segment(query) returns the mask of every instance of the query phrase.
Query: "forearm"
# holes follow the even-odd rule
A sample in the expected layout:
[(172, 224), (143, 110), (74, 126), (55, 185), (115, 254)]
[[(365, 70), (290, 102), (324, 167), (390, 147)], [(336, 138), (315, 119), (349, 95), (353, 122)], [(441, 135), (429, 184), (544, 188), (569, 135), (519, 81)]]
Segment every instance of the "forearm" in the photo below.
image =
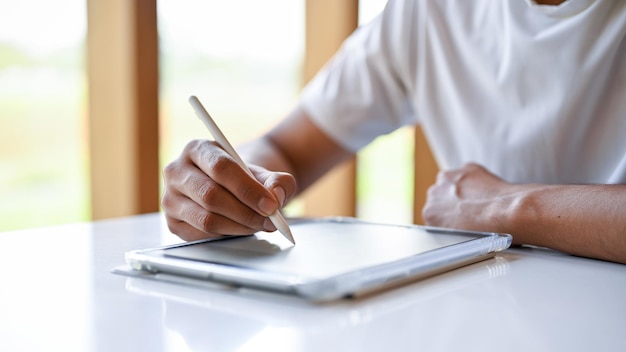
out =
[(517, 185), (518, 191), (513, 193), (509, 207), (505, 208), (509, 218), (507, 232), (513, 234), (515, 244), (528, 244), (547, 247), (577, 255), (624, 263), (626, 263), (626, 185)]
[(279, 149), (264, 136), (238, 146), (237, 149), (243, 158), (247, 163), (263, 167), (271, 171), (286, 172), (292, 174), (296, 173), (293, 166), (284, 156), (281, 150)]
[(269, 170), (287, 172), (295, 177), (298, 187), (298, 193), (303, 191), (336, 165), (354, 155), (340, 146), (316, 126), (302, 109), (296, 108), (287, 118), (265, 135), (256, 140), (241, 147), (243, 157), (250, 163), (262, 166)]
[(506, 182), (477, 164), (468, 164), (458, 169), (441, 171), (436, 182), (428, 191), (428, 198), (423, 211), (424, 218), (429, 225), (484, 231), (502, 232), (511, 234), (515, 244), (527, 244), (547, 247), (576, 255), (618, 262), (626, 263), (626, 185), (555, 185), (513, 184)]

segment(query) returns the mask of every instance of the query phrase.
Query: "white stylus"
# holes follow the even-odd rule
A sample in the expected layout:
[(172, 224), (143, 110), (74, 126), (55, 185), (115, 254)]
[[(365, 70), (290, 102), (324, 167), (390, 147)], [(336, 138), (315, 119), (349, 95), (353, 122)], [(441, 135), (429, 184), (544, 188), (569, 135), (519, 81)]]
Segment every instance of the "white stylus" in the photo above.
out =
[[(188, 99), (196, 114), (203, 122), (213, 136), (215, 140), (225, 152), (229, 154), (250, 176), (254, 178), (253, 174), (221, 131), (217, 125), (203, 106), (197, 97), (192, 96)], [(295, 245), (295, 241), (291, 232), (288, 224), (278, 209), (275, 213), (269, 216), (270, 220), (283, 235), (287, 239), (293, 244)]]

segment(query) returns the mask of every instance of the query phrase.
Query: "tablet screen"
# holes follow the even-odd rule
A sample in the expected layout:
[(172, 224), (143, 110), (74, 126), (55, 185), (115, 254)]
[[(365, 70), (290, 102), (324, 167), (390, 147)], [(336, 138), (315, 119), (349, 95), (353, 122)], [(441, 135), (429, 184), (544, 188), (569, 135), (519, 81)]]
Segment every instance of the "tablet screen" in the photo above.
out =
[(483, 236), (460, 232), (433, 232), (423, 228), (411, 226), (399, 226), (358, 222), (316, 222), (293, 223), (290, 228), (298, 244), (292, 245), (278, 233), (259, 233), (249, 236), (202, 242), (162, 250), (165, 256), (226, 265), (311, 278), (325, 278), (385, 263), (392, 262), (444, 247), (472, 240)]

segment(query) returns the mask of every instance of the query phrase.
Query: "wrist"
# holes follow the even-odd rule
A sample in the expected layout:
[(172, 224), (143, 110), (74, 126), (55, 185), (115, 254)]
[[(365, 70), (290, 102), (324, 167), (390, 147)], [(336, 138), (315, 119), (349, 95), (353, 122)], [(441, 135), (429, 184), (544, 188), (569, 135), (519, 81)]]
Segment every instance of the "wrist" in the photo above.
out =
[(538, 198), (544, 190), (540, 185), (532, 184), (516, 185), (516, 190), (510, 194), (507, 206), (503, 207), (504, 211), (504, 220), (506, 232), (513, 236), (513, 243), (518, 245), (523, 244), (536, 244), (533, 234), (537, 231), (534, 231), (534, 227), (537, 222), (539, 213), (538, 204)]

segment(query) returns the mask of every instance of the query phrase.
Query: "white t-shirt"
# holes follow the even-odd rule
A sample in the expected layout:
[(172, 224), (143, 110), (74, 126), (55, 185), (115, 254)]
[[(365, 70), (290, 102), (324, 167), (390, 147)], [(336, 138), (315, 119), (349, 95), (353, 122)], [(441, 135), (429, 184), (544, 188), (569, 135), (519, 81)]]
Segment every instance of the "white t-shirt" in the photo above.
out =
[(349, 150), (356, 151), (377, 137), (406, 125), (421, 124), (440, 167), (445, 169), (458, 167), (467, 162), (477, 162), (510, 182), (569, 183), (626, 183), (626, 0), (569, 0), (559, 6), (538, 6), (530, 0), (391, 0), (381, 15), (370, 23), (359, 28), (344, 44), (338, 53), (304, 89), (301, 104), (320, 128)]

